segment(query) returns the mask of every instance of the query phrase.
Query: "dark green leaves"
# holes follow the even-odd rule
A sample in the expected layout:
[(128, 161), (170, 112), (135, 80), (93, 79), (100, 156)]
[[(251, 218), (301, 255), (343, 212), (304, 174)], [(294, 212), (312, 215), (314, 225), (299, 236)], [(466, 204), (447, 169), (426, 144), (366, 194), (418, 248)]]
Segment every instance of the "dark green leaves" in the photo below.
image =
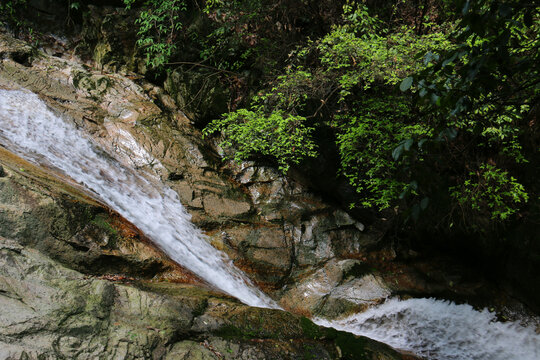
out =
[(412, 86), (413, 82), (413, 78), (411, 77), (407, 77), (401, 82), (400, 86), (400, 90), (403, 92), (407, 91)]
[(402, 154), (407, 151), (410, 151), (413, 144), (414, 144), (414, 140), (412, 139), (407, 139), (402, 141), (401, 141), (398, 146), (394, 148), (392, 152), (392, 156), (395, 161), (398, 161)]
[(392, 152), (392, 156), (395, 161), (399, 160), (404, 150), (404, 144), (402, 143), (396, 147)]

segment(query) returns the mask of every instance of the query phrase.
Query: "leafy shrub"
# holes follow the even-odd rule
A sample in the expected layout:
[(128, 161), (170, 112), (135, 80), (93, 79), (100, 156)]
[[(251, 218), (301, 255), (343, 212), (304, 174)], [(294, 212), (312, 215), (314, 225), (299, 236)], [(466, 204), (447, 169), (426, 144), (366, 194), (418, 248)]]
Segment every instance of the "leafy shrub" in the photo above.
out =
[[(177, 49), (175, 40), (182, 25), (180, 18), (181, 13), (186, 10), (186, 5), (184, 0), (149, 0), (144, 2), (144, 5), (135, 24), (139, 25), (137, 45), (143, 49), (146, 57), (146, 63), (153, 68), (159, 68), (166, 64)], [(124, 0), (127, 9), (134, 4), (136, 0)]]
[(519, 210), (520, 206), (527, 202), (529, 197), (523, 185), (518, 182), (514, 177), (508, 175), (508, 172), (497, 168), (493, 165), (489, 164), (482, 164), (477, 171), (469, 173), (469, 178), (460, 186), (450, 187), (451, 196), (463, 207), (478, 213), (489, 215), (492, 219), (504, 220)]
[[(374, 207), (381, 210), (394, 205), (397, 199), (404, 196), (409, 189), (409, 180), (394, 158), (393, 151), (398, 143), (411, 139), (431, 137), (431, 129), (426, 124), (408, 124), (407, 121), (410, 117), (410, 109), (403, 97), (393, 96), (381, 96), (359, 102), (355, 110), (348, 115), (336, 116), (336, 125), (339, 129), (337, 136), (337, 142), (341, 159), (341, 170), (362, 197), (362, 207)], [(409, 151), (413, 141), (404, 150)], [(401, 161), (412, 161), (413, 159), (402, 159)], [(423, 160), (416, 157), (416, 161)]]
[(297, 164), (306, 157), (316, 156), (315, 145), (310, 136), (313, 129), (304, 125), (305, 118), (276, 111), (267, 116), (259, 112), (250, 111), (245, 109), (226, 114), (223, 118), (213, 122), (203, 131), (207, 135), (217, 131), (222, 131), (225, 139), (220, 145), (226, 149), (234, 151), (233, 159), (240, 162), (258, 154), (276, 158), (280, 169), (285, 173), (289, 168), (290, 164)]
[[(409, 28), (401, 28), (393, 34), (381, 29), (381, 22), (370, 15), (366, 6), (350, 1), (344, 7), (342, 23), (334, 26), (330, 32), (315, 40), (310, 41), (290, 54), (290, 63), (281, 75), (276, 77), (269, 87), (252, 98), (251, 107), (228, 114), (225, 119), (214, 121), (208, 129), (213, 131), (222, 130), (227, 147), (237, 147), (236, 156), (243, 159), (256, 152), (263, 153), (276, 159), (282, 169), (289, 168), (286, 164), (299, 163), (303, 158), (314, 155), (316, 139), (312, 138), (313, 131), (308, 128), (297, 128), (303, 142), (296, 142), (293, 147), (282, 141), (283, 145), (271, 146), (270, 141), (289, 137), (289, 128), (279, 125), (284, 121), (302, 119), (309, 120), (315, 128), (331, 128), (341, 159), (341, 171), (348, 178), (350, 183), (363, 197), (362, 206), (384, 209), (393, 206), (409, 186), (404, 176), (400, 175), (397, 160), (404, 161), (408, 159), (393, 159), (392, 152), (399, 143), (407, 139), (431, 136), (430, 126), (419, 121), (414, 117), (410, 102), (402, 95), (392, 95), (393, 89), (402, 79), (426, 66), (418, 57), (428, 50), (435, 51), (450, 48), (451, 44), (440, 29), (427, 35), (417, 35)], [(254, 137), (259, 135), (264, 139), (265, 148), (252, 144), (259, 144)], [(295, 149), (294, 156), (282, 150), (286, 148)], [(254, 125), (264, 129), (263, 134), (255, 130)], [(249, 134), (249, 138), (238, 135)]]

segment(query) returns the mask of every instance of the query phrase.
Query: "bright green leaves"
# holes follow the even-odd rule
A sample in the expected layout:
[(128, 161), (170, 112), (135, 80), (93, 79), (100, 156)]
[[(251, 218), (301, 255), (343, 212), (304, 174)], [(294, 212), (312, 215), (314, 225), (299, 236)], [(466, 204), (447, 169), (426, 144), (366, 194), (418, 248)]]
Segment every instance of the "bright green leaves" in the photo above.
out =
[[(138, 26), (138, 36), (137, 45), (143, 50), (146, 57), (146, 64), (152, 68), (160, 68), (164, 66), (174, 54), (177, 50), (175, 41), (182, 26), (180, 19), (181, 13), (187, 9), (184, 0), (149, 0), (144, 3), (144, 7), (140, 11), (138, 19), (135, 21)], [(136, 0), (124, 0), (125, 6), (129, 9)]]
[(427, 65), (415, 59), (429, 51), (433, 54), (451, 47), (449, 40), (442, 32), (419, 36), (410, 29), (403, 27), (400, 31), (382, 36), (372, 32), (369, 36), (359, 35), (355, 28), (349, 25), (344, 25), (335, 28), (328, 34), (314, 44), (324, 71), (328, 76), (339, 77), (342, 99), (350, 94), (352, 89), (360, 87), (366, 90), (377, 84), (393, 85), (401, 83), (400, 90), (405, 91), (411, 87), (413, 80), (409, 75), (422, 69)]
[[(430, 138), (432, 133), (428, 126), (420, 124), (408, 124), (407, 121), (410, 116), (410, 111), (405, 97), (389, 96), (385, 97), (380, 95), (357, 103), (355, 108), (354, 115), (343, 115), (336, 117), (336, 125), (340, 128), (336, 138), (341, 159), (341, 171), (362, 197), (362, 206), (383, 209), (394, 206), (399, 199), (403, 200), (405, 196), (416, 195), (418, 188), (417, 183), (415, 188), (411, 187), (407, 174), (403, 170), (402, 164), (409, 164), (413, 161), (421, 161), (420, 148), (413, 149), (414, 139)], [(400, 153), (397, 157), (396, 150)]]
[[(307, 41), (288, 54), (287, 62), (280, 75), (271, 72), (265, 89), (257, 89), (249, 107), (225, 115), (223, 119), (212, 122), (206, 132), (223, 131), (223, 145), (237, 161), (256, 155), (271, 156), (283, 170), (307, 157), (315, 156), (316, 132), (334, 140), (341, 162), (340, 170), (358, 193), (358, 198), (350, 200), (359, 205), (378, 209), (393, 208), (409, 219), (416, 220), (430, 206), (440, 225), (459, 224), (455, 209), (467, 208), (471, 219), (486, 216), (497, 221), (509, 219), (526, 200), (527, 192), (510, 174), (528, 165), (526, 155), (532, 153), (523, 140), (532, 137), (531, 99), (538, 99), (538, 71), (531, 65), (539, 60), (538, 26), (528, 10), (519, 10), (525, 0), (513, 0), (507, 3), (485, 0), (477, 2), (460, 2), (454, 15), (462, 18), (456, 22), (431, 23), (420, 31), (416, 28), (398, 25), (390, 27), (369, 13), (368, 8), (359, 2), (346, 1), (342, 18), (325, 34)], [(217, 9), (226, 9), (229, 17), (238, 2), (214, 1), (211, 16), (218, 16)], [(471, 169), (481, 162), (497, 164), (498, 169), (480, 168), (472, 175)], [(250, 26), (239, 27), (239, 36), (247, 35)], [(499, 190), (497, 197), (486, 189)], [(528, 21), (532, 25), (527, 29), (522, 25)]]
[(529, 197), (523, 185), (518, 182), (514, 177), (509, 176), (508, 172), (489, 164), (482, 164), (476, 171), (470, 172), (468, 177), (461, 186), (455, 186), (450, 189), (451, 195), (461, 206), (466, 208), (470, 211), (483, 214), (495, 220), (504, 220), (518, 211), (521, 206), (528, 201)]
[(230, 157), (239, 162), (246, 160), (256, 155), (262, 155), (276, 159), (281, 171), (287, 172), (291, 164), (299, 164), (304, 158), (316, 156), (316, 146), (311, 136), (313, 129), (305, 125), (305, 117), (289, 115), (279, 111), (273, 112), (269, 115), (244, 109), (240, 110), (226, 114), (224, 118), (211, 122), (204, 131), (205, 136), (217, 131), (222, 131), (224, 138), (220, 145), (226, 150), (234, 154)]
[[(224, 119), (216, 120), (207, 128), (207, 132), (222, 130), (224, 137), (224, 147), (236, 149), (234, 157), (238, 160), (247, 159), (252, 153), (272, 156), (284, 170), (289, 164), (297, 163), (303, 158), (314, 155), (315, 139), (311, 138), (311, 128), (304, 128), (300, 119), (308, 119), (315, 127), (332, 129), (341, 159), (341, 171), (360, 195), (364, 206), (382, 209), (394, 206), (400, 201), (398, 197), (408, 187), (411, 180), (402, 165), (420, 159), (420, 140), (431, 136), (432, 128), (412, 116), (410, 103), (405, 95), (391, 95), (399, 82), (410, 88), (413, 83), (411, 74), (427, 66), (421, 59), (428, 50), (433, 54), (451, 47), (450, 42), (441, 30), (434, 28), (430, 34), (419, 35), (407, 27), (403, 27), (394, 32), (385, 31), (380, 20), (370, 15), (366, 6), (349, 0), (344, 7), (343, 22), (333, 27), (329, 33), (311, 41), (291, 53), (290, 63), (281, 76), (277, 76), (267, 89), (253, 97), (251, 108), (227, 114)], [(281, 138), (282, 123), (294, 123), (296, 138)], [(409, 190), (408, 195), (416, 196), (416, 192)], [(292, 155), (289, 149), (295, 149)]]
[[(462, 209), (464, 214), (447, 222), (453, 224), (460, 223), (470, 229), (475, 220), (489, 218), (492, 225), (508, 219), (522, 207), (535, 187), (534, 182), (524, 177), (523, 184), (517, 182), (511, 174), (522, 173), (529, 174), (534, 173), (534, 165), (528, 162), (538, 157), (535, 129), (531, 122), (536, 116), (533, 110), (538, 102), (540, 77), (538, 63), (540, 59), (540, 23), (531, 19), (539, 19), (540, 9), (524, 0), (512, 0), (504, 2), (489, 0), (476, 1), (456, 1), (459, 9), (464, 11), (451, 36), (456, 44), (437, 54), (428, 52), (423, 58), (427, 68), (414, 75), (414, 83), (405, 78), (400, 85), (402, 91), (412, 90), (416, 94), (425, 114), (429, 114), (433, 128), (437, 130), (438, 136), (429, 142), (431, 154), (440, 170), (453, 175), (441, 183), (449, 190), (453, 210)], [(406, 151), (403, 143), (394, 149), (395, 158), (400, 158)]]

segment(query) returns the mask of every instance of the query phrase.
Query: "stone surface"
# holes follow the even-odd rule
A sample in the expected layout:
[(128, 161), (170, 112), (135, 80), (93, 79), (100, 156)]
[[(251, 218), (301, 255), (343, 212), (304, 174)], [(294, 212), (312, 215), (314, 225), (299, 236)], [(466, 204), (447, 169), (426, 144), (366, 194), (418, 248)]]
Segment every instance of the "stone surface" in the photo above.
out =
[[(70, 117), (80, 127), (84, 129), (104, 148), (128, 165), (157, 175), (177, 193), (191, 215), (194, 223), (210, 234), (212, 243), (228, 254), (240, 268), (246, 270), (253, 280), (271, 290), (277, 290), (285, 283), (295, 281), (294, 274), (318, 268), (333, 258), (358, 257), (379, 240), (379, 236), (342, 211), (326, 203), (297, 182), (285, 177), (272, 167), (250, 163), (238, 164), (222, 162), (217, 149), (203, 140), (200, 131), (191, 125), (180, 108), (167, 99), (165, 91), (135, 76), (109, 72), (118, 68), (103, 66), (93, 69), (75, 59), (60, 58), (43, 54), (36, 55), (30, 47), (1, 32), (0, 47), (3, 58), (0, 62), (0, 86), (10, 88), (24, 87), (38, 93), (53, 109)], [(96, 25), (99, 17), (95, 17), (92, 26), (97, 27), (96, 42), (106, 42), (108, 34), (112, 34), (109, 25)], [(107, 16), (115, 17), (114, 11), (105, 9), (103, 22)], [(22, 53), (27, 60), (24, 65), (16, 61), (21, 58)]]
[[(124, 221), (114, 222), (114, 216), (78, 189), (38, 167), (32, 165), (0, 148), (0, 163), (7, 173), (0, 181), (0, 358), (5, 359), (205, 359), (301, 359), (307, 356), (322, 359), (337, 359), (344, 338), (366, 357), (381, 356), (391, 359), (403, 359), (401, 355), (386, 346), (367, 339), (320, 328), (304, 318), (279, 310), (251, 308), (226, 295), (216, 293), (193, 281), (196, 285), (166, 281), (166, 275), (180, 271), (156, 250), (134, 235), (137, 229)], [(260, 245), (268, 245), (264, 239)]]
[(137, 15), (135, 11), (129, 11), (122, 7), (104, 7), (89, 5), (88, 10), (83, 13), (83, 24), (80, 36), (82, 41), (78, 44), (75, 50), (80, 54), (92, 59), (101, 69), (113, 72), (123, 72), (136, 70), (144, 72), (146, 69), (143, 59), (137, 57), (136, 36), (136, 29), (133, 25)]
[(318, 270), (312, 273), (301, 276), (301, 280), (285, 288), (280, 302), (285, 308), (295, 312), (300, 312), (310, 316), (332, 319), (363, 311), (369, 307), (380, 303), (393, 294), (379, 275), (370, 274), (370, 269), (357, 260), (331, 260)]
[(150, 243), (138, 229), (113, 212), (93, 200), (75, 186), (67, 184), (37, 167), (11, 154), (0, 147), (0, 163), (6, 170), (6, 176), (0, 179), (0, 235), (16, 240), (25, 246), (38, 249), (43, 253), (58, 261), (82, 272), (103, 276), (123, 276), (150, 279), (165, 279), (187, 282), (198, 282), (195, 276), (168, 259), (164, 254)]
[[(438, 279), (426, 281), (422, 273), (397, 267), (388, 271), (373, 271), (363, 260), (378, 243), (383, 233), (358, 221), (274, 168), (262, 164), (222, 162), (219, 147), (206, 141), (183, 113), (191, 113), (185, 100), (189, 91), (178, 72), (163, 90), (140, 77), (146, 70), (137, 56), (125, 24), (129, 15), (115, 8), (95, 8), (88, 14), (84, 38), (90, 59), (84, 62), (64, 50), (40, 52), (0, 30), (0, 88), (26, 88), (39, 94), (55, 111), (65, 115), (94, 138), (97, 143), (131, 166), (157, 175), (177, 193), (197, 224), (210, 235), (211, 243), (228, 254), (238, 266), (289, 309), (301, 314), (336, 318), (377, 303), (393, 292), (436, 295), (454, 291), (457, 280), (444, 274)], [(280, 312), (247, 308), (232, 299), (199, 287), (166, 282), (162, 280), (197, 283), (197, 279), (178, 268), (148, 243), (134, 226), (115, 216), (74, 188), (0, 149), (4, 177), (0, 173), (0, 259), (3, 263), (0, 273), (0, 357), (21, 359), (98, 358), (262, 359), (303, 358), (348, 358), (391, 359), (401, 358), (383, 345), (314, 327), (308, 320)], [(356, 342), (359, 353), (350, 352), (343, 344)]]
[[(55, 110), (68, 116), (80, 127), (84, 129), (105, 149), (130, 166), (157, 175), (176, 192), (192, 216), (192, 221), (208, 233), (212, 244), (222, 250), (259, 285), (278, 296), (282, 293), (280, 289), (284, 284), (298, 282), (297, 275), (314, 271), (335, 258), (359, 257), (378, 241), (379, 235), (372, 232), (346, 213), (326, 203), (297, 182), (285, 177), (274, 168), (249, 162), (241, 164), (223, 163), (214, 148), (203, 140), (200, 131), (193, 127), (173, 102), (167, 100), (162, 89), (135, 77), (109, 72), (115, 66), (98, 66), (99, 70), (93, 69), (73, 59), (60, 58), (43, 54), (36, 57), (32, 49), (2, 33), (0, 40), (3, 58), (0, 64), (0, 86), (10, 88), (24, 87), (36, 92)], [(113, 265), (100, 266), (109, 255), (95, 254), (96, 245), (84, 244), (83, 236), (71, 237), (71, 246), (89, 249), (83, 260), (79, 259), (80, 266), (101, 267), (110, 272), (113, 266), (119, 273), (133, 260), (129, 257)], [(103, 28), (99, 28), (95, 38), (98, 43), (107, 41)], [(155, 271), (152, 261), (141, 260), (140, 266)], [(23, 65), (16, 61), (22, 56), (16, 54), (24, 54), (28, 60)], [(57, 259), (64, 257), (71, 251), (58, 251)], [(115, 241), (103, 240), (102, 248)]]
[(168, 74), (163, 87), (175, 102), (186, 114), (194, 124), (204, 125), (222, 114), (223, 110), (227, 108), (227, 104), (230, 98), (229, 89), (221, 83), (214, 69), (202, 67), (196, 67), (191, 64), (186, 64), (186, 68), (190, 71), (184, 71), (179, 67)]

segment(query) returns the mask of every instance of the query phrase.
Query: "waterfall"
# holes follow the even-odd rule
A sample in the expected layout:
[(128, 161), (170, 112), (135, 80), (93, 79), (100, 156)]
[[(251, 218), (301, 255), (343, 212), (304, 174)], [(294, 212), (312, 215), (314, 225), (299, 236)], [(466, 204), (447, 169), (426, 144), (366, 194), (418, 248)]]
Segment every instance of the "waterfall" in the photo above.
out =
[(540, 334), (536, 334), (534, 328), (521, 326), (515, 322), (497, 322), (494, 314), (485, 309), (481, 311), (474, 310), (469, 304), (457, 305), (451, 302), (432, 299), (412, 299), (406, 300), (390, 299), (381, 305), (338, 321), (316, 320), (317, 324), (361, 335), (383, 342), (395, 348), (409, 351), (430, 360), (540, 360)]
[[(88, 189), (97, 198), (119, 213), (138, 227), (174, 260), (217, 288), (252, 306), (277, 308), (276, 304), (248, 281), (243, 273), (238, 270), (218, 251), (208, 244), (203, 233), (190, 222), (190, 217), (181, 204), (176, 193), (148, 174), (144, 176), (128, 166), (123, 165), (106, 153), (72, 124), (55, 115), (35, 94), (25, 91), (0, 90), (0, 143), (11, 151), (33, 162), (56, 169)], [(404, 300), (391, 299), (381, 305), (338, 321), (315, 320), (318, 324), (333, 327), (384, 342), (396, 348), (410, 351), (431, 360), (540, 360), (540, 336), (531, 328), (523, 327), (516, 323), (505, 323), (497, 322), (494, 315), (486, 310), (478, 312), (468, 305), (456, 305), (452, 303), (430, 299), (418, 299)], [(137, 143), (127, 145), (136, 148), (143, 158), (148, 155)]]
[(123, 165), (108, 155), (72, 124), (55, 115), (35, 94), (25, 91), (0, 89), (0, 144), (9, 150), (35, 163), (53, 168), (63, 173), (92, 192), (94, 196), (134, 224), (142, 231), (172, 259), (215, 287), (251, 306), (277, 308), (276, 304), (256, 287), (252, 285), (243, 273), (206, 241), (204, 234), (190, 222), (190, 216), (180, 202), (176, 193), (156, 179), (139, 174), (133, 169)]

